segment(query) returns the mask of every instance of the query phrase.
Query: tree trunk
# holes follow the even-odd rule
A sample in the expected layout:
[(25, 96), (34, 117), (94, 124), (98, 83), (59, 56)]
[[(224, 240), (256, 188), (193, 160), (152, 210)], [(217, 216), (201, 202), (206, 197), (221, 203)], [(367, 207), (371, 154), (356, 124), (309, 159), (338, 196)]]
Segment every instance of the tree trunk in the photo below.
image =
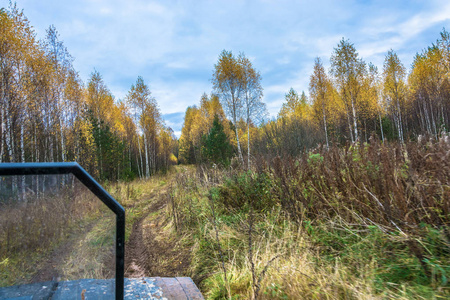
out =
[(138, 142), (139, 155), (140, 159), (140, 164), (138, 159), (138, 172), (141, 179), (143, 178), (143, 163), (142, 150), (140, 144), (140, 137), (138, 134), (137, 138)]
[[(39, 151), (37, 139), (37, 135), (36, 122), (34, 125), (34, 137), (35, 143), (34, 141), (35, 147), (35, 162), (39, 162), (40, 160), (39, 155)], [(39, 185), (39, 175), (35, 175), (35, 193), (37, 198), (39, 198), (40, 194)]]
[(237, 100), (236, 100), (234, 95), (235, 91), (232, 91), (231, 94), (233, 106), (232, 104), (233, 111), (232, 109), (232, 115), (235, 128), (236, 137), (238, 150), (239, 159), (241, 160), (242, 165), (244, 165), (244, 162), (239, 139), (237, 121), (238, 108), (237, 105)]
[(420, 130), (421, 132), (425, 132), (426, 130), (426, 125), (423, 110), (419, 102), (417, 105), (417, 110), (418, 108), (420, 118), (419, 121)]
[(355, 142), (353, 134), (353, 130), (352, 126), (349, 112), (347, 110), (346, 116), (347, 114), (347, 119), (348, 123), (350, 136), (351, 137), (351, 141), (353, 144), (354, 140)]
[(250, 128), (249, 119), (247, 119), (247, 131), (248, 135), (247, 140), (248, 144), (247, 142), (248, 150), (247, 152), (248, 156), (248, 164), (247, 169), (250, 169), (250, 160), (251, 162), (250, 157)]
[(1, 124), (0, 139), (0, 163), (4, 162), (3, 161), (4, 151), (5, 131), (4, 112), (3, 105), (2, 105), (0, 111), (1, 116), (0, 114), (1, 121), (0, 119)]
[(327, 149), (329, 149), (329, 144), (327, 128), (327, 123), (325, 110), (324, 105), (322, 102), (323, 114), (324, 128), (325, 132), (326, 142)]
[[(24, 138), (24, 126), (22, 122), (21, 127), (21, 136), (20, 140), (21, 146), (21, 162), (24, 163), (25, 161), (25, 157)], [(25, 192), (25, 176), (22, 176), (21, 179), (21, 193), (22, 201), (26, 201)]]
[(385, 140), (384, 135), (382, 121), (381, 117), (381, 113), (379, 111), (379, 119), (381, 134), (383, 144)]
[(431, 124), (429, 114), (427, 107), (427, 105), (425, 101), (423, 101), (423, 108), (425, 116), (427, 131), (430, 134), (432, 134)]
[(355, 141), (359, 138), (357, 126), (357, 118), (355, 105), (353, 100), (353, 98), (351, 103), (352, 105), (353, 124), (354, 128), (354, 137)]
[(241, 161), (243, 165), (244, 163), (244, 162), (242, 153), (239, 140), (238, 131), (237, 124), (236, 123), (235, 129), (237, 142), (238, 152), (239, 158)]
[(12, 145), (11, 128), (12, 124), (11, 123), (11, 116), (9, 110), (8, 100), (6, 100), (6, 129), (5, 127), (6, 135), (5, 139), (6, 145), (6, 149), (8, 153), (8, 161), (10, 162), (14, 162), (12, 155), (12, 150), (13, 152)]
[(397, 115), (398, 123), (398, 129), (400, 140), (402, 144), (404, 143), (403, 130), (402, 125), (403, 127), (402, 120), (400, 105), (398, 97), (397, 99), (397, 111), (398, 117)]
[(148, 147), (147, 138), (145, 133), (145, 129), (143, 130), (144, 142), (145, 155), (146, 161), (145, 167), (146, 173), (146, 177), (147, 179), (151, 176), (149, 176), (150, 170), (148, 152)]
[(60, 130), (61, 148), (61, 158), (64, 163), (66, 160), (65, 154), (65, 150), (64, 135), (63, 128), (62, 115), (60, 118)]
[(430, 104), (430, 108), (431, 118), (432, 126), (434, 133), (434, 134), (437, 138), (437, 128), (434, 114), (431, 99), (429, 99)]

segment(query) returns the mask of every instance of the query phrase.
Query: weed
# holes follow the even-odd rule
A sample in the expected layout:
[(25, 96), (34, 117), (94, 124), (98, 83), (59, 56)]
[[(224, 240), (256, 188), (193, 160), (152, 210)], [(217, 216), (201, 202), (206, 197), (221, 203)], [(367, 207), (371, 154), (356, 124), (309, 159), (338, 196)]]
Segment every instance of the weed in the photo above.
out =
[[(428, 140), (426, 144), (412, 143), (404, 145), (383, 143), (371, 139), (370, 143), (339, 148), (333, 145), (329, 150), (318, 148), (299, 157), (277, 157), (255, 161), (252, 165), (259, 172), (228, 169), (213, 169), (198, 168), (196, 174), (186, 174), (178, 182), (173, 194), (180, 234), (186, 231), (195, 232), (190, 236), (198, 240), (193, 249), (193, 276), (209, 299), (245, 299), (255, 297), (259, 299), (311, 299), (444, 298), (449, 296), (449, 255), (450, 171), (448, 156), (450, 144)], [(215, 206), (211, 210), (211, 198)], [(193, 216), (197, 222), (189, 222)]]

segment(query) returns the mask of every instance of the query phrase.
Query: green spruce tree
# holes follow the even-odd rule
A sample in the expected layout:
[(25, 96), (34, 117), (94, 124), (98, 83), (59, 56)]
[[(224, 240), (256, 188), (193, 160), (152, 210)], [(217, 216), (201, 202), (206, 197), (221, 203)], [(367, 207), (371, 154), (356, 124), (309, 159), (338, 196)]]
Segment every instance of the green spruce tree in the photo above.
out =
[(208, 134), (203, 136), (203, 144), (202, 151), (203, 157), (207, 159), (208, 162), (223, 165), (225, 166), (229, 164), (232, 153), (232, 147), (228, 139), (224, 130), (223, 126), (220, 121), (218, 115), (215, 115), (212, 127)]

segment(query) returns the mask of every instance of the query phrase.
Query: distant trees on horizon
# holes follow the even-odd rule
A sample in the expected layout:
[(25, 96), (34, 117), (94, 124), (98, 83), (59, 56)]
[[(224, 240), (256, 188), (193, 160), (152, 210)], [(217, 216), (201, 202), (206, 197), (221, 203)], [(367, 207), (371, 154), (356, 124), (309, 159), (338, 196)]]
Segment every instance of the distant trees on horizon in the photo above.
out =
[[(367, 142), (372, 135), (382, 140), (405, 142), (423, 133), (437, 137), (449, 131), (450, 97), (450, 35), (444, 28), (436, 43), (417, 54), (409, 73), (393, 49), (387, 53), (381, 70), (360, 58), (354, 45), (345, 39), (340, 40), (330, 56), (330, 71), (325, 70), (322, 59), (316, 57), (310, 77), (308, 94), (290, 89), (276, 119), (267, 120), (260, 74), (243, 52), (236, 56), (230, 51), (223, 50), (213, 68), (212, 94), (202, 94), (199, 106), (191, 106), (187, 108), (179, 141), (161, 117), (156, 100), (142, 77), (138, 77), (123, 101), (117, 100), (109, 90), (99, 72), (94, 71), (85, 85), (72, 65), (73, 59), (61, 40), (55, 27), (50, 25), (44, 40), (39, 41), (28, 20), (14, 3), (0, 11), (0, 162), (34, 162), (77, 161), (99, 180), (131, 179), (135, 177), (146, 178), (177, 163), (199, 163), (215, 161), (227, 165), (235, 154), (242, 165), (251, 165), (251, 158), (267, 155), (296, 155), (319, 144), (329, 146), (351, 142)], [(213, 149), (227, 149), (216, 155)]]
[[(359, 55), (354, 45), (344, 38), (340, 41), (330, 57), (331, 68), (327, 73), (320, 58), (316, 57), (309, 85), (309, 99), (304, 92), (300, 94), (291, 88), (288, 92), (277, 118), (256, 126), (254, 120), (246, 118), (244, 106), (246, 97), (241, 65), (244, 55), (234, 56), (231, 51), (222, 50), (214, 69), (212, 82), (214, 90), (211, 96), (220, 98), (219, 104), (224, 107), (230, 122), (222, 121), (227, 131), (228, 139), (234, 147), (239, 158), (243, 164), (242, 154), (247, 150), (248, 165), (250, 162), (250, 146), (256, 155), (272, 154), (277, 155), (296, 155), (321, 143), (329, 147), (331, 143), (367, 142), (372, 135), (382, 140), (397, 141), (401, 143), (425, 134), (437, 137), (449, 131), (450, 115), (450, 35), (444, 27), (437, 42), (416, 55), (409, 74), (394, 50), (388, 50), (381, 72), (373, 63), (366, 63)], [(180, 140), (180, 162), (198, 163), (203, 161), (197, 157), (186, 158), (186, 144), (198, 149), (207, 146), (190, 139), (192, 136), (208, 134), (206, 128), (211, 128), (211, 122), (201, 128), (199, 133), (191, 124), (195, 123), (190, 116), (190, 112), (198, 109), (194, 106), (188, 108)], [(262, 86), (256, 85), (258, 105), (262, 108)], [(259, 83), (261, 79), (260, 75), (250, 64), (255, 82)]]
[(158, 171), (166, 169), (177, 160), (173, 154), (177, 146), (175, 137), (171, 129), (165, 126), (156, 103), (143, 79), (139, 77), (128, 93), (126, 101), (117, 101), (106, 86), (100, 73), (96, 71), (92, 73), (86, 85), (82, 82), (72, 64), (73, 59), (62, 42), (54, 26), (50, 26), (44, 41), (37, 40), (36, 35), (28, 20), (15, 4), (11, 4), (9, 9), (1, 8), (0, 14), (0, 162), (40, 162), (77, 161), (92, 175), (101, 180), (128, 180), (136, 177), (145, 178)]

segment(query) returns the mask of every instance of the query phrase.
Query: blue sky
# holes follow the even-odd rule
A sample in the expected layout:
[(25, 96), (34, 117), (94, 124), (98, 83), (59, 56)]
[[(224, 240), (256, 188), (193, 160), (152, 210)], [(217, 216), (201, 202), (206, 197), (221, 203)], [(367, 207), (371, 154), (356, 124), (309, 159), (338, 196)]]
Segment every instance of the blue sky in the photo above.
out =
[[(166, 122), (179, 137), (186, 107), (198, 103), (203, 92), (210, 93), (212, 89), (211, 76), (219, 54), (224, 49), (237, 53), (242, 52), (251, 59), (255, 68), (261, 72), (264, 91), (264, 100), (272, 117), (276, 116), (284, 100), (284, 96), (291, 87), (300, 92), (304, 90), (308, 95), (308, 84), (315, 56), (321, 57), (327, 67), (333, 49), (342, 37), (350, 40), (365, 61), (374, 63), (381, 70), (385, 54), (391, 48), (397, 52), (408, 69), (415, 54), (435, 42), (443, 27), (450, 31), (450, 1), (330, 1), (269, 1), (211, 1), (79, 0), (17, 0), (18, 7), (23, 9), (37, 33), (38, 38), (43, 38), (49, 25), (55, 26), (69, 51), (75, 59), (74, 66), (85, 83), (94, 68), (101, 73), (106, 84), (117, 99), (123, 99), (138, 76), (142, 76), (156, 99)], [(8, 7), (8, 1), (0, 0), (1, 7)]]

